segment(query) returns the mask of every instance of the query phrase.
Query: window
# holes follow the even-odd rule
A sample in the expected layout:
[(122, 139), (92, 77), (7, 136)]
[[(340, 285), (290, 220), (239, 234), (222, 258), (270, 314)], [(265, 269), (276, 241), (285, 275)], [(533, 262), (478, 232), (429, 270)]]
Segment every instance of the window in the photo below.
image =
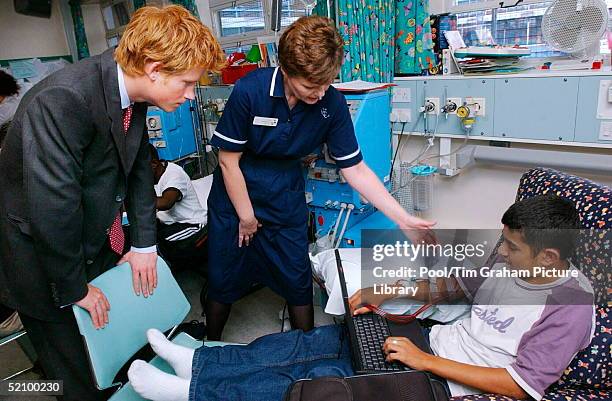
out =
[(289, 26), (296, 20), (301, 17), (307, 15), (306, 6), (311, 12), (311, 5), (316, 2), (305, 0), (282, 0), (281, 21), (281, 27), (284, 28)]
[(235, 35), (255, 31), (261, 31), (265, 29), (263, 6), (261, 0), (256, 0), (238, 5), (235, 4), (217, 11), (216, 15), (221, 37)]
[(131, 13), (133, 13), (133, 6), (131, 0), (109, 0), (101, 2), (101, 10), (105, 28), (107, 45), (110, 47), (116, 46), (122, 33), (130, 18)]
[[(450, 11), (457, 14), (457, 26), (468, 46), (473, 46), (481, 44), (496, 44), (509, 46), (518, 45), (530, 48), (532, 57), (551, 57), (563, 55), (562, 53), (551, 48), (545, 43), (541, 29), (542, 18), (552, 1), (546, 1), (540, 2), (532, 0), (526, 0), (516, 7), (499, 8), (499, 2), (495, 1), (471, 0), (451, 0)], [(602, 53), (609, 53), (607, 41), (602, 39), (601, 48)], [(609, 14), (612, 9), (612, 0), (607, 0)]]
[[(221, 45), (227, 54), (238, 49), (248, 50), (252, 44), (257, 44), (257, 37), (274, 36), (275, 32), (271, 30), (271, 11), (272, 0), (239, 0), (235, 1), (221, 0), (210, 0), (213, 24)], [(281, 28), (285, 28), (302, 16), (307, 15), (307, 9), (314, 4), (314, 0), (281, 0), (282, 4), (281, 13)], [(280, 37), (280, 33), (276, 35)]]

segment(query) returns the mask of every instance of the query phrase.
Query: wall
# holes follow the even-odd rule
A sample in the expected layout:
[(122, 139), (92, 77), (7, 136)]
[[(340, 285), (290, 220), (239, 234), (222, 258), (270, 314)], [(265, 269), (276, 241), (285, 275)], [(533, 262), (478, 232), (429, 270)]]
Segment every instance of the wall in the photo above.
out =
[(101, 53), (108, 48), (105, 36), (105, 28), (99, 4), (82, 4), (81, 6), (83, 15), (83, 19), (87, 38), (90, 55), (93, 56)]
[[(93, 56), (101, 53), (108, 48), (105, 35), (105, 28), (99, 4), (82, 4), (83, 17), (90, 53)], [(209, 0), (196, 0), (196, 4), (200, 18), (205, 25), (212, 28), (210, 11), (209, 6)]]
[(7, 0), (0, 0), (0, 37), (2, 41), (0, 48), (0, 60), (37, 57), (66, 55), (70, 54), (64, 31), (62, 18), (57, 0), (52, 0), (52, 11), (50, 19), (21, 15), (14, 12), (13, 1)]
[(197, 7), (200, 18), (203, 24), (212, 29), (212, 25), (210, 7), (210, 1), (208, 0), (195, 0), (196, 7)]
[(430, 0), (429, 3), (430, 11), (429, 9), (430, 14), (440, 14), (445, 12), (446, 8), (446, 0)]
[[(438, 222), (437, 228), (499, 228), (502, 214), (514, 202), (520, 177), (528, 168), (519, 167), (513, 168), (502, 166), (476, 164), (463, 170), (459, 175), (452, 177), (436, 176), (434, 187), (434, 205), (431, 210), (423, 213), (423, 217), (432, 219)], [(399, 165), (399, 159), (407, 161), (413, 160), (423, 148), (424, 139), (419, 137), (412, 137), (405, 143), (403, 139), (401, 152), (395, 165)], [(512, 144), (513, 148), (524, 148), (561, 151), (590, 152), (611, 155), (610, 149), (598, 150), (583, 148), (573, 148), (560, 146), (528, 145)], [(612, 187), (612, 177), (597, 176), (568, 170), (566, 172), (581, 176), (602, 184)], [(437, 143), (427, 154), (439, 154)], [(464, 140), (454, 140), (453, 149), (457, 148)], [(434, 158), (427, 161), (432, 164), (437, 164), (438, 160)], [(470, 141), (474, 144), (486, 145), (481, 141)]]

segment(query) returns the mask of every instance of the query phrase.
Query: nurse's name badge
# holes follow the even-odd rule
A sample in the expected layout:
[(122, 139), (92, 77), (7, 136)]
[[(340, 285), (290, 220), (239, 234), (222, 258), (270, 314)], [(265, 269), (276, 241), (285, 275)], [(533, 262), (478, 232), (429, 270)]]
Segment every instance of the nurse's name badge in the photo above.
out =
[(253, 120), (253, 125), (261, 126), (265, 126), (276, 127), (278, 123), (278, 119), (276, 118), (272, 118), (255, 116)]

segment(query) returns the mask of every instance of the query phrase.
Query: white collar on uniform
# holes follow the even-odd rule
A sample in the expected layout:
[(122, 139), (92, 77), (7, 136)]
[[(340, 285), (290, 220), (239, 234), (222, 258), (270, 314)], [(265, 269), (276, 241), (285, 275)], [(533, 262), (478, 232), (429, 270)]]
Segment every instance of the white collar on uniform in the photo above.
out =
[(124, 77), (124, 73), (118, 63), (117, 66), (117, 71), (119, 91), (120, 92), (121, 106), (122, 109), (126, 109), (128, 107), (132, 104), (128, 95), (127, 89), (125, 85)]
[(277, 76), (280, 67), (276, 67), (272, 76), (272, 78), (269, 92), (269, 96), (281, 97), (284, 96), (284, 88), (280, 88), (283, 90), (277, 90), (276, 87)]

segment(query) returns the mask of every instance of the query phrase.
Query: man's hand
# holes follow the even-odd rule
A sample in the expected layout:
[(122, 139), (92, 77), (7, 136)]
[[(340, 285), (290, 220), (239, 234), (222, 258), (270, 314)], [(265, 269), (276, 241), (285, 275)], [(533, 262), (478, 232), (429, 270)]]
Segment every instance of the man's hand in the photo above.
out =
[(146, 253), (139, 253), (132, 251), (126, 253), (117, 264), (121, 264), (127, 262), (130, 264), (132, 272), (133, 286), (136, 295), (140, 295), (141, 289), (144, 296), (148, 297), (149, 294), (153, 294), (154, 289), (157, 285), (157, 277), (156, 264), (157, 254), (156, 252)]
[(360, 314), (369, 313), (371, 310), (365, 307), (359, 307), (365, 304), (371, 304), (375, 306), (379, 306), (385, 301), (394, 297), (391, 295), (379, 294), (375, 294), (373, 286), (365, 289), (360, 289), (353, 294), (349, 299), (349, 303), (351, 310), (355, 315)]
[(398, 361), (411, 368), (417, 370), (428, 371), (430, 365), (431, 355), (421, 350), (408, 339), (404, 337), (388, 337), (383, 346), (383, 351), (387, 356), (385, 360), (389, 362)]
[(109, 323), (108, 312), (110, 309), (110, 304), (102, 291), (96, 287), (88, 283), (88, 291), (85, 297), (74, 304), (88, 311), (91, 317), (93, 324), (96, 329), (102, 328)]

